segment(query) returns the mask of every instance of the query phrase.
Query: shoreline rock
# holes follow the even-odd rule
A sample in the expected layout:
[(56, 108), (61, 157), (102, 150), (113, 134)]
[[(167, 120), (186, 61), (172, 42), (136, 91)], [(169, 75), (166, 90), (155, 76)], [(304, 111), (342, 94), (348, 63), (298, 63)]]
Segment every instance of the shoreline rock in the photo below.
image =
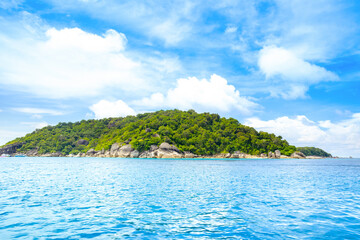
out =
[(41, 154), (38, 153), (37, 149), (33, 149), (26, 152), (25, 155), (31, 157), (90, 157), (113, 158), (164, 158), (175, 159), (179, 158), (200, 159), (208, 158), (215, 159), (288, 159), (292, 158), (299, 159), (320, 159), (324, 157), (316, 156), (306, 156), (301, 152), (295, 152), (290, 156), (281, 155), (281, 152), (278, 150), (273, 151), (275, 152), (263, 153), (256, 155), (252, 155), (248, 154), (238, 151), (231, 153), (220, 153), (212, 155), (197, 155), (193, 153), (189, 152), (184, 152), (180, 151), (177, 147), (166, 142), (162, 142), (159, 146), (153, 145), (150, 146), (150, 149), (142, 152), (136, 150), (128, 143), (124, 145), (117, 143), (113, 143), (109, 150), (105, 150), (97, 151), (93, 149), (89, 149), (86, 153), (83, 153), (64, 155), (60, 152)]

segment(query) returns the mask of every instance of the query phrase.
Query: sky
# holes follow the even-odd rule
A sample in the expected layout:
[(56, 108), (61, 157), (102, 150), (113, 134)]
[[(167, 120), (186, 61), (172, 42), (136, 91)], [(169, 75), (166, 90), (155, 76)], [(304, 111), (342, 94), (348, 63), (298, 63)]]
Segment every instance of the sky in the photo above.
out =
[(217, 113), (221, 116), (236, 118), (243, 124), (281, 136), (295, 146), (313, 146), (321, 148), (335, 156), (360, 157), (360, 4), (358, 0), (265, 0), (183, 1), (47, 0), (1, 0), (0, 5), (0, 145), (45, 126), (65, 122), (133, 115), (165, 109), (195, 110), (199, 112)]

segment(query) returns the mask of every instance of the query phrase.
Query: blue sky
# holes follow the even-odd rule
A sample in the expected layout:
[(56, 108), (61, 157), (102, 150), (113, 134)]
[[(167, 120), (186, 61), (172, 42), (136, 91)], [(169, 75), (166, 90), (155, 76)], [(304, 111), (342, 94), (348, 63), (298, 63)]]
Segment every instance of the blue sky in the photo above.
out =
[(360, 30), (360, 2), (323, 0), (313, 1), (302, 0), (244, 1), (154, 1), (50, 0), (37, 1), (15, 0), (2, 0), (0, 7), (0, 144), (44, 126), (84, 119), (120, 116), (164, 109), (194, 109), (200, 112), (215, 112), (226, 117), (232, 117), (259, 130), (273, 132), (283, 137), (296, 146), (317, 146), (337, 156), (360, 156)]

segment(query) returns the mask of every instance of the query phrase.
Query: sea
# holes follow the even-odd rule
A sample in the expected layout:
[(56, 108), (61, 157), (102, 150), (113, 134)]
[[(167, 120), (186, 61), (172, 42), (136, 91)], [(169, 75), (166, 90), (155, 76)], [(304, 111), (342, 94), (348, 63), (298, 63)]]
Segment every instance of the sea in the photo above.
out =
[(107, 158), (0, 158), (0, 239), (186, 239), (360, 239), (360, 159), (234, 159), (230, 160), (218, 159), (132, 159)]

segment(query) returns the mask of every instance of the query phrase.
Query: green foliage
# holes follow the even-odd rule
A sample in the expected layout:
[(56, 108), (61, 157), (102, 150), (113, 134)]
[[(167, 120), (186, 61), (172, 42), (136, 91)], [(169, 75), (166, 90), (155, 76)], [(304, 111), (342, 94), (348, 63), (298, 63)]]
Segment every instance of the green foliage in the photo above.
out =
[[(239, 151), (250, 154), (268, 153), (270, 151), (280, 150), (282, 154), (289, 155), (297, 149), (293, 146), (289, 145), (287, 141), (283, 140), (281, 136), (277, 136), (264, 132), (258, 132), (253, 128), (240, 124), (236, 119), (230, 118), (222, 118), (217, 114), (204, 113), (199, 114), (192, 110), (186, 111), (174, 110), (162, 111), (140, 114), (123, 118), (112, 118), (97, 120), (83, 120), (79, 122), (71, 123), (60, 123), (55, 126), (49, 126), (36, 131), (21, 138), (18, 138), (9, 143), (21, 142), (24, 143), (20, 151), (24, 152), (31, 149), (37, 148), (39, 153), (60, 152), (64, 154), (85, 152), (92, 148), (96, 150), (109, 149), (113, 143), (130, 143), (136, 149), (140, 151), (148, 150), (151, 145), (158, 145), (164, 142), (174, 144), (181, 150), (190, 152), (201, 155), (205, 154), (209, 155), (220, 153)], [(77, 144), (79, 139), (84, 139), (90, 142), (87, 146)]]
[(328, 157), (332, 157), (332, 155), (328, 153), (321, 149), (313, 147), (298, 147), (297, 150), (303, 153), (307, 156), (313, 156)]

